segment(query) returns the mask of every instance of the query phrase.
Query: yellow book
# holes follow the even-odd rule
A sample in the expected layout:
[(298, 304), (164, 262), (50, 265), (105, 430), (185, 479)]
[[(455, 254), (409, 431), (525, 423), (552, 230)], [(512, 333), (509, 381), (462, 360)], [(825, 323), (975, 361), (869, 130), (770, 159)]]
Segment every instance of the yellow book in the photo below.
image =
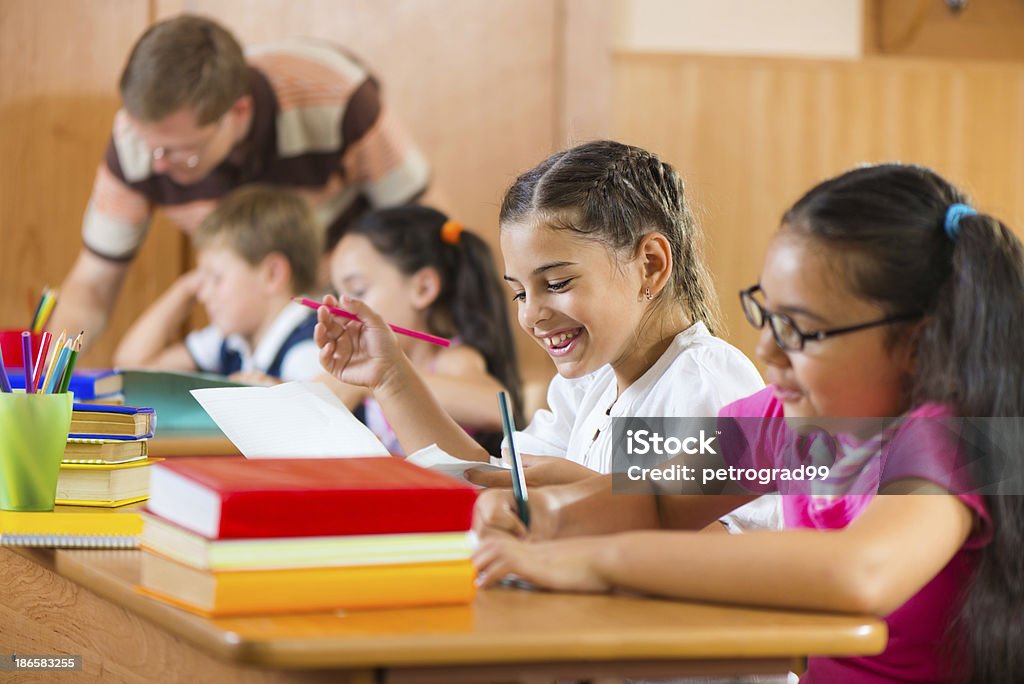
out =
[(22, 512), (0, 511), (0, 545), (9, 546), (71, 547), (86, 548), (132, 548), (137, 546), (143, 529), (142, 516), (137, 513), (88, 512), (68, 511), (46, 512)]
[(68, 505), (118, 506), (148, 498), (150, 466), (160, 459), (145, 459), (118, 464), (62, 464), (59, 473), (56, 492), (57, 503)]
[(198, 569), (210, 571), (273, 570), (298, 568), (385, 565), (406, 565), (434, 562), (470, 560), (472, 548), (469, 532), (295, 537), (284, 537), (210, 540), (151, 514), (143, 513), (144, 527), (141, 546), (157, 554)]
[(141, 592), (200, 614), (211, 616), (247, 615), (459, 604), (471, 603), (475, 592), (475, 568), (469, 560), (463, 561), (393, 565), (209, 572), (193, 568), (148, 551), (143, 551), (141, 567)]

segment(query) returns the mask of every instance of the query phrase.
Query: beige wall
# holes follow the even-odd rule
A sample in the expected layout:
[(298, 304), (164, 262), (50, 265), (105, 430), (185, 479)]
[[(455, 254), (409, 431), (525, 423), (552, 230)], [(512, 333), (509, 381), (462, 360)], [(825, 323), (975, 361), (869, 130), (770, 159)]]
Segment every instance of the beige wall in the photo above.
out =
[(807, 56), (841, 58), (855, 58), (861, 55), (861, 36), (862, 0), (668, 0), (616, 0), (614, 37), (616, 49), (643, 52), (678, 52), (710, 54)]

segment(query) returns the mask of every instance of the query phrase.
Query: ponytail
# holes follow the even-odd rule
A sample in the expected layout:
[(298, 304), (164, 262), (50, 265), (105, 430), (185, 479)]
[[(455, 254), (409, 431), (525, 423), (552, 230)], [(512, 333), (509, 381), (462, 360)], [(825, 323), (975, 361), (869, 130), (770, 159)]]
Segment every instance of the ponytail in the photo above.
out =
[(452, 246), (456, 252), (456, 264), (454, 270), (454, 285), (450, 303), (451, 318), (462, 342), (478, 350), (485, 359), (488, 372), (507, 388), (512, 403), (513, 415), (517, 422), (524, 423), (521, 383), (516, 358), (513, 333), (508, 316), (508, 297), (500, 285), (491, 250), (483, 240), (471, 232), (463, 230), (457, 244)]
[[(1024, 258), (1019, 240), (998, 220), (982, 215), (962, 216), (952, 260), (952, 272), (941, 290), (935, 310), (922, 332), (919, 350), (920, 371), (916, 390), (919, 400), (946, 396), (962, 416), (1011, 417), (1017, 420), (1000, 421), (998, 442), (1020, 447), (1024, 442), (1019, 425), (1024, 419)], [(1024, 456), (1017, 450), (1002, 457), (1012, 459), (1008, 464), (995, 454), (969, 460), (979, 468), (973, 473), (978, 483), (995, 483), (995, 491), (984, 499), (993, 523), (993, 537), (983, 551), (975, 578), (965, 596), (957, 629), (968, 638), (970, 653), (967, 681), (973, 684), (1007, 684), (1024, 680), (1024, 496), (1012, 489), (1019, 479), (1013, 476), (1021, 467), (1015, 463)]]
[[(937, 292), (919, 341), (914, 402), (941, 401), (952, 405), (960, 416), (995, 417), (1024, 417), (1024, 255), (1019, 241), (1006, 226), (994, 218), (978, 214), (959, 217), (959, 229), (953, 241), (949, 274)], [(951, 239), (941, 232), (940, 239)]]
[[(487, 372), (499, 381), (509, 393), (515, 419), (524, 422), (521, 383), (516, 358), (514, 338), (509, 320), (508, 301), (498, 276), (492, 252), (481, 238), (436, 210), (425, 206), (411, 205), (368, 212), (352, 225), (348, 232), (366, 237), (377, 252), (394, 264), (402, 274), (410, 275), (426, 267), (434, 268), (440, 277), (440, 292), (425, 312), (429, 333), (457, 338), (477, 351), (484, 357)], [(495, 454), (500, 441), (500, 435), (477, 435), (478, 441)]]

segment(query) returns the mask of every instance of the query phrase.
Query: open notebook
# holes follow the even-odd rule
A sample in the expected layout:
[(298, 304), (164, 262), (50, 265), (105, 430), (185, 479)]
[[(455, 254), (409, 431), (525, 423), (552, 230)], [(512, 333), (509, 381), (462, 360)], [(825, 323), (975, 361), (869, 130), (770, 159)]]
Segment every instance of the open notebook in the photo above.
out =
[(389, 456), (388, 451), (372, 431), (360, 422), (325, 385), (315, 382), (290, 382), (270, 387), (249, 387), (198, 389), (190, 392), (223, 432), (246, 458), (324, 458)]

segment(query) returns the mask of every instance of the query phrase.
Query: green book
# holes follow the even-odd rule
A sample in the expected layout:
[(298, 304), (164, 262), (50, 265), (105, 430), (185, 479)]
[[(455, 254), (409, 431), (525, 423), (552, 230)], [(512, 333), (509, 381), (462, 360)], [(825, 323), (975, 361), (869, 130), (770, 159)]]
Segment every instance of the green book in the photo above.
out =
[(170, 437), (177, 433), (192, 435), (213, 434), (222, 434), (216, 424), (190, 393), (192, 389), (235, 387), (244, 387), (249, 385), (229, 380), (222, 376), (213, 374), (128, 369), (121, 371), (126, 403), (130, 405), (153, 407), (158, 418), (161, 436)]

